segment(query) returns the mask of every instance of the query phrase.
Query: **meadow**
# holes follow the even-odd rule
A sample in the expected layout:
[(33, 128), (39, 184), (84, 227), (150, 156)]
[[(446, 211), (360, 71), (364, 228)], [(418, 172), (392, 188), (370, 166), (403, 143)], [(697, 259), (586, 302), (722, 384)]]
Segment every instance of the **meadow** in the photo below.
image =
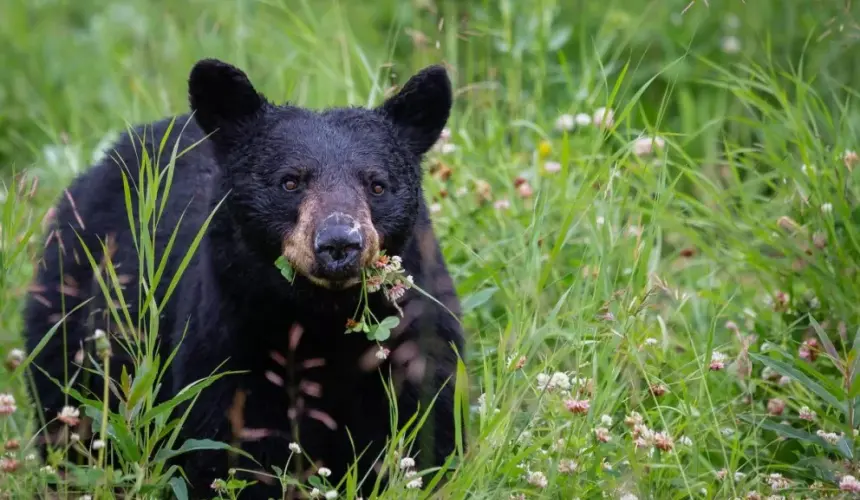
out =
[[(467, 344), (461, 402), (468, 405), (469, 446), (443, 484), (436, 471), (420, 471), (424, 489), (397, 467), (396, 449), (387, 458), (394, 481), (375, 498), (517, 499), (856, 498), (860, 493), (860, 111), (860, 8), (851, 0), (796, 1), (758, 0), (425, 0), (358, 2), (319, 0), (5, 0), (0, 7), (0, 353), (6, 366), (0, 377), (0, 498), (71, 498), (114, 498), (114, 487), (131, 499), (186, 495), (180, 475), (164, 463), (183, 443), (155, 446), (145, 411), (111, 416), (105, 446), (121, 449), (122, 460), (107, 464), (101, 451), (91, 450), (92, 463), (62, 478), (57, 473), (63, 453), (44, 463), (35, 457), (32, 437), (40, 424), (25, 390), (30, 357), (20, 339), (22, 301), (44, 241), (43, 219), (68, 182), (95, 160), (127, 126), (187, 111), (187, 73), (198, 58), (217, 57), (242, 67), (269, 97), (312, 107), (376, 104), (405, 78), (428, 63), (446, 63), (457, 95), (446, 135), (427, 158), (425, 192), (443, 249), (463, 305)], [(316, 475), (302, 487), (353, 499), (354, 484), (330, 485)], [(225, 477), (211, 498), (235, 498), (242, 485)], [(139, 383), (134, 395), (151, 410), (151, 387)], [(90, 404), (97, 432), (108, 419)], [(158, 420), (159, 432), (169, 435), (175, 423)]]

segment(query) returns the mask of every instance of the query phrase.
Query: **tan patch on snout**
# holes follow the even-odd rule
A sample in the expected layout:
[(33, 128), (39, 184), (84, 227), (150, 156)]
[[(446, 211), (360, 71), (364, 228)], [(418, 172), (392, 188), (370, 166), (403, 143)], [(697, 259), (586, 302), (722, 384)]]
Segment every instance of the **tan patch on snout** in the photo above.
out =
[[(296, 226), (285, 238), (282, 253), (297, 271), (317, 285), (328, 288), (332, 285), (326, 280), (313, 275), (316, 259), (314, 248), (314, 238), (318, 223), (326, 218), (333, 212), (317, 193), (308, 193), (299, 208), (299, 216)], [(381, 238), (373, 224), (369, 207), (363, 199), (357, 211), (349, 214), (359, 225), (364, 243), (361, 258), (361, 266), (365, 268), (371, 266), (379, 257)], [(362, 280), (358, 277), (342, 285), (347, 287), (359, 284)]]
[(361, 265), (365, 268), (373, 265), (379, 256), (380, 248), (380, 236), (373, 224), (369, 207), (365, 201), (362, 201), (361, 206), (356, 218), (361, 227), (365, 243), (361, 259)]
[(315, 194), (309, 193), (302, 202), (299, 208), (299, 214), (296, 226), (284, 239), (282, 254), (296, 270), (312, 281), (317, 282), (312, 273), (315, 262), (315, 253), (313, 249), (314, 221), (320, 209), (320, 200)]

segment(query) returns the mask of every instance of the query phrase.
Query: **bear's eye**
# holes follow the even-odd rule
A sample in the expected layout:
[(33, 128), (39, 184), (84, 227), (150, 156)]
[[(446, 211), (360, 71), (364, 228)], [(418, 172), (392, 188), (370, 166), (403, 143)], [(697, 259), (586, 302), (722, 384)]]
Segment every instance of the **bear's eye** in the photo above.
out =
[(380, 183), (376, 182), (372, 184), (371, 189), (373, 193), (374, 194), (378, 196), (384, 193), (385, 189), (383, 185)]
[(298, 187), (298, 183), (296, 180), (292, 179), (287, 179), (289, 180), (284, 181), (283, 186), (286, 191), (295, 191)]

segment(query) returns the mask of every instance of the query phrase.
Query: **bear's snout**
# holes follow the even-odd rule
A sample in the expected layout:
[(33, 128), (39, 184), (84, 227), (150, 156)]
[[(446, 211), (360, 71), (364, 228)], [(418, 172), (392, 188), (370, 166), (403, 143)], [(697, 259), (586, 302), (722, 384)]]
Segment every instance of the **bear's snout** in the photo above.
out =
[(337, 279), (352, 278), (358, 274), (361, 257), (364, 250), (364, 240), (361, 229), (361, 225), (354, 217), (337, 211), (325, 218), (318, 227), (315, 234), (313, 248), (321, 274), (330, 279)]

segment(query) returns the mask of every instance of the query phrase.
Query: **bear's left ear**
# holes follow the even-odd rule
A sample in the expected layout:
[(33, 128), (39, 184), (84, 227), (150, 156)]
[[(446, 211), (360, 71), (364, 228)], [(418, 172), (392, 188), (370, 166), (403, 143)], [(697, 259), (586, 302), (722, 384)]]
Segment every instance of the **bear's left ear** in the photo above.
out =
[(258, 116), (267, 104), (265, 97), (256, 90), (244, 72), (232, 65), (215, 59), (204, 59), (197, 62), (190, 72), (188, 83), (189, 103), (197, 122), (206, 134), (214, 132), (213, 139), (216, 143), (230, 143), (231, 132)]
[(448, 120), (452, 104), (452, 93), (451, 84), (446, 71), (441, 65), (433, 65), (422, 70), (410, 78), (398, 93), (387, 100), (378, 108), (379, 112), (397, 126), (413, 153), (420, 156), (427, 152), (437, 141)]

